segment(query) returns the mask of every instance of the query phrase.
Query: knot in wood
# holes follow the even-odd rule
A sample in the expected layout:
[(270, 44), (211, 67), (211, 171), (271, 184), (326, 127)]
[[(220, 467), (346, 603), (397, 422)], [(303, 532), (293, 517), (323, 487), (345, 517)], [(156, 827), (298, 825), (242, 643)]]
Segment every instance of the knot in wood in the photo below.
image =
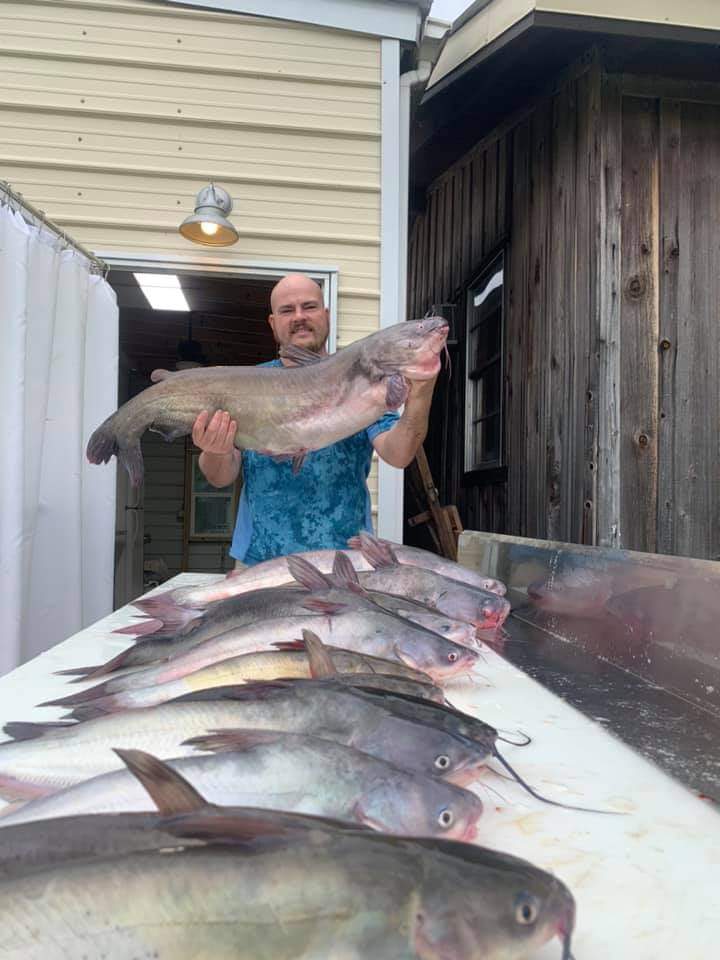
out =
[(664, 352), (670, 349), (672, 345), (668, 337), (663, 337), (660, 341), (660, 347)]
[(637, 439), (637, 441), (640, 447), (647, 447), (649, 443), (649, 437), (644, 433), (639, 433)]
[(646, 284), (644, 279), (640, 275), (635, 275), (629, 279), (626, 289), (626, 293), (629, 299), (636, 300), (641, 299), (644, 295), (646, 291)]

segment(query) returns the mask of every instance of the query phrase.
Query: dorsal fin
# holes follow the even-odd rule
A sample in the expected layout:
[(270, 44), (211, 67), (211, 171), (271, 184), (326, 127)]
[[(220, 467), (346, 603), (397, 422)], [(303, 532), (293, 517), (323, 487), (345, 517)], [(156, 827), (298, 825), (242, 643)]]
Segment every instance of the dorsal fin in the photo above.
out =
[(365, 591), (360, 583), (357, 572), (348, 556), (344, 553), (338, 551), (334, 558), (332, 575), (334, 580), (337, 585), (361, 595), (365, 596)]
[(176, 371), (170, 371), (165, 369), (159, 368), (160, 369), (153, 370), (150, 375), (150, 378), (153, 383), (157, 383), (174, 376)]
[(291, 555), (287, 557), (287, 563), (288, 569), (292, 577), (303, 586), (310, 590), (327, 590), (333, 585), (331, 580), (316, 567), (305, 559), (296, 555)]
[(363, 555), (368, 562), (376, 569), (380, 569), (384, 567), (394, 565), (399, 562), (390, 544), (375, 537), (362, 530), (359, 536), (360, 548)]
[(315, 364), (325, 359), (325, 355), (321, 355), (307, 349), (289, 344), (291, 345), (282, 346), (279, 351), (279, 355), (281, 359), (286, 359), (299, 366)]
[(114, 751), (145, 789), (163, 816), (171, 816), (203, 810), (210, 805), (189, 782), (165, 763), (150, 754), (140, 750), (115, 748)]
[(319, 636), (311, 631), (303, 628), (302, 633), (309, 661), (311, 677), (315, 678), (330, 677), (337, 676), (338, 672), (333, 661), (329, 650), (323, 643)]
[(25, 721), (13, 721), (6, 723), (3, 727), (3, 732), (13, 740), (18, 741), (37, 739), (49, 733), (55, 732), (58, 730), (76, 726), (76, 724), (66, 721), (33, 722)]
[(248, 750), (260, 745), (275, 743), (286, 737), (294, 735), (285, 731), (255, 729), (234, 728), (230, 729), (214, 730), (206, 734), (197, 736), (184, 741), (184, 745), (192, 746), (198, 749), (216, 753)]

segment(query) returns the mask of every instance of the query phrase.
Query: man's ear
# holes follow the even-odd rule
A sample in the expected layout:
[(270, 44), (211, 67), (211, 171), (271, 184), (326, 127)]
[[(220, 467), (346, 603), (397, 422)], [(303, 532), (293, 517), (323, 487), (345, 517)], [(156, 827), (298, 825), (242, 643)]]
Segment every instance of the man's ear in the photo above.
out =
[(277, 343), (277, 339), (275, 331), (274, 318), (273, 313), (269, 314), (267, 319), (270, 327), (272, 331), (274, 337)]

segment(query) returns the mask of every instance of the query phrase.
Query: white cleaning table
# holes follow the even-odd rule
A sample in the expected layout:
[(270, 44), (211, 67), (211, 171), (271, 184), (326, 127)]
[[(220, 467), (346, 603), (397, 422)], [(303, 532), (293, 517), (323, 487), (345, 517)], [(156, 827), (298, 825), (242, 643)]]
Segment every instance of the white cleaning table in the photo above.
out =
[[(507, 732), (519, 729), (533, 736), (532, 745), (522, 748), (500, 744), (505, 755), (538, 791), (563, 802), (622, 811), (624, 816), (607, 816), (559, 809), (539, 803), (514, 784), (489, 773), (485, 782), (503, 797), (477, 787), (487, 806), (479, 842), (521, 856), (563, 878), (577, 898), (578, 920), (572, 951), (578, 960), (707, 960), (720, 956), (720, 818), (718, 812), (590, 720), (490, 650), (472, 680), (451, 686), (447, 695), (456, 706)], [(120, 609), (0, 679), (0, 720), (57, 720), (64, 712), (58, 708), (38, 708), (33, 705), (81, 689), (53, 671), (103, 662), (127, 647), (132, 638), (111, 634), (114, 629), (131, 624), (135, 609), (129, 606)], [(216, 578), (207, 575), (180, 574), (152, 593)], [(557, 940), (537, 954), (537, 960), (560, 957)]]

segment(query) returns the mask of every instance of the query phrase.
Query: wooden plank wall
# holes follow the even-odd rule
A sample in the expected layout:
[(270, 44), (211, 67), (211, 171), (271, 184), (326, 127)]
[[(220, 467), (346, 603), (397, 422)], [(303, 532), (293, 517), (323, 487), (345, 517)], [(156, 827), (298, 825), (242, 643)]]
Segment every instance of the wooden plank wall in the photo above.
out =
[[(433, 303), (455, 303), (459, 343), (453, 348), (454, 380), (438, 384), (427, 447), (431, 468), (443, 502), (457, 504), (465, 528), (720, 560), (720, 104), (720, 85), (681, 83), (660, 78), (604, 74), (597, 57), (557, 82), (556, 89), (478, 145), (430, 186), (424, 211), (415, 218), (410, 240), (410, 314), (420, 317)], [(505, 403), (505, 468), (483, 475), (464, 476), (464, 292), (492, 253), (504, 244), (506, 250)]]
[[(720, 299), (720, 87), (689, 88), (686, 94), (659, 78), (652, 84), (626, 76), (622, 103), (623, 163), (621, 397), (621, 544), (637, 549), (720, 560), (720, 323), (717, 316)], [(632, 95), (640, 86), (656, 96)]]
[[(427, 447), (433, 474), (444, 502), (457, 503), (466, 528), (590, 543), (595, 535), (595, 499), (597, 448), (597, 352), (590, 349), (597, 341), (597, 225), (591, 213), (598, 201), (599, 155), (598, 139), (601, 74), (596, 62), (574, 71), (557, 89), (505, 130), (498, 130), (434, 183), (428, 192), (425, 210), (414, 221), (410, 243), (410, 315), (421, 316), (432, 304), (452, 302), (457, 306), (459, 342), (454, 351), (454, 380), (439, 384)], [(503, 242), (507, 244), (505, 359), (505, 470), (463, 477), (464, 352), (464, 289)]]

